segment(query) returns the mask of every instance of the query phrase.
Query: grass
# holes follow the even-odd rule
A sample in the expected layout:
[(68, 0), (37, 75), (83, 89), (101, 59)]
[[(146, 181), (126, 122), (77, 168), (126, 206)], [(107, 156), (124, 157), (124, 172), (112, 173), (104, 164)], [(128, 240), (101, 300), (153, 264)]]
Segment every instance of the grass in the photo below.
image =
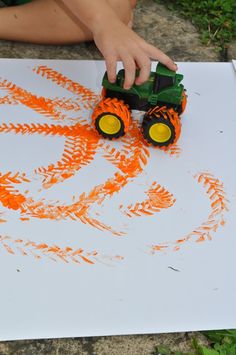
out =
[(177, 12), (184, 17), (191, 20), (193, 24), (197, 27), (200, 33), (202, 42), (206, 45), (213, 44), (221, 52), (222, 56), (227, 56), (227, 51), (228, 45), (236, 35), (236, 0), (164, 0), (155, 0), (156, 2), (163, 3), (170, 9)]
[(203, 346), (198, 343), (196, 339), (192, 339), (192, 346), (193, 350), (190, 352), (184, 353), (180, 351), (171, 351), (170, 349), (161, 347), (162, 346), (157, 346), (153, 354), (154, 355), (236, 355), (236, 330), (221, 330), (217, 331), (213, 331), (203, 332), (203, 333), (208, 340), (210, 346)]

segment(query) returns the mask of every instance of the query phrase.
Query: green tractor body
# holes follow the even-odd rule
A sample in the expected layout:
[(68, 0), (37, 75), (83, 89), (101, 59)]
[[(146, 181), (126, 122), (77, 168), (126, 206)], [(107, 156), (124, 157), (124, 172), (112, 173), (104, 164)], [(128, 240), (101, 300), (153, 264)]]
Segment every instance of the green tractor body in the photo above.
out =
[[(159, 63), (156, 67), (156, 71), (150, 73), (149, 79), (141, 85), (134, 84), (129, 90), (124, 89), (125, 73), (124, 69), (120, 70), (117, 75), (115, 83), (110, 83), (106, 72), (104, 75), (102, 85), (103, 86), (102, 99), (95, 108), (92, 116), (92, 120), (96, 129), (104, 138), (113, 139), (123, 136), (128, 130), (131, 123), (131, 110), (145, 111), (141, 126), (143, 136), (147, 143), (157, 146), (162, 149), (164, 149), (177, 142), (180, 135), (181, 127), (180, 119), (179, 115), (184, 111), (186, 104), (186, 96), (184, 87), (182, 83), (183, 75), (175, 73)], [(135, 75), (138, 76), (138, 69)]]
[(128, 90), (123, 89), (125, 74), (124, 69), (120, 70), (117, 75), (116, 82), (114, 83), (110, 83), (106, 72), (103, 78), (102, 85), (106, 91), (105, 97), (115, 97), (122, 100), (129, 105), (130, 109), (137, 110), (146, 111), (153, 107), (163, 105), (175, 108), (177, 112), (181, 109), (181, 105), (183, 97), (184, 88), (181, 82), (183, 78), (183, 74), (177, 74), (174, 72), (169, 70), (164, 66), (159, 63), (156, 68), (156, 72), (151, 72), (149, 79), (142, 85), (134, 85)]

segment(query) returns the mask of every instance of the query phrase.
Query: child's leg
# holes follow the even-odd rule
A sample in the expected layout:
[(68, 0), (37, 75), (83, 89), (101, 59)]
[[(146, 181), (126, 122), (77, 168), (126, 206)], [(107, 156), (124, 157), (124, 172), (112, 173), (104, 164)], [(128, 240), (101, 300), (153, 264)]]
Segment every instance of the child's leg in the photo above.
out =
[[(69, 11), (64, 11), (63, 6), (59, 6), (55, 0), (34, 0), (31, 2), (24, 5), (4, 8), (0, 9), (0, 39), (31, 42), (32, 43), (57, 44), (63, 44), (76, 43), (84, 41), (92, 40), (92, 34), (80, 21), (75, 20)], [(107, 0), (124, 23), (128, 24), (132, 14), (132, 8), (135, 4), (135, 0)], [(69, 5), (75, 1), (73, 0), (67, 0), (65, 3)]]

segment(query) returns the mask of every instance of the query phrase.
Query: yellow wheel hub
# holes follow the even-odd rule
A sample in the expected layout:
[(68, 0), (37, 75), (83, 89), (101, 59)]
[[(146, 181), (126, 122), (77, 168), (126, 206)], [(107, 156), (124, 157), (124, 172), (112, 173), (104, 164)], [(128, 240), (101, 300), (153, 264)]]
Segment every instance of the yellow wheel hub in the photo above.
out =
[(149, 132), (150, 137), (153, 141), (161, 143), (167, 142), (170, 139), (171, 135), (171, 129), (166, 124), (162, 123), (155, 123), (150, 127)]
[(115, 134), (119, 132), (121, 128), (121, 123), (119, 119), (115, 116), (111, 114), (107, 114), (107, 115), (102, 116), (99, 121), (99, 126), (102, 131), (107, 134)]

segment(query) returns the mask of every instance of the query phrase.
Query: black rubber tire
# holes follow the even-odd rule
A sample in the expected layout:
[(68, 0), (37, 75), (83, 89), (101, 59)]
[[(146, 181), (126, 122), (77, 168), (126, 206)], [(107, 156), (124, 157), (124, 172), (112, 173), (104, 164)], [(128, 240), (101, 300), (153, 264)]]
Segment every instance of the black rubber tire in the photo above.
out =
[[(142, 124), (142, 132), (143, 136), (146, 141), (154, 146), (165, 147), (166, 147), (172, 144), (175, 140), (176, 134), (174, 125), (167, 119), (161, 116), (159, 117), (152, 115), (145, 114)], [(171, 132), (171, 135), (169, 139), (165, 142), (159, 142), (155, 141), (151, 138), (149, 133), (151, 126), (152, 126), (157, 123), (161, 123), (166, 125), (170, 128)]]
[[(124, 124), (122, 119), (117, 115), (113, 113), (109, 112), (104, 112), (97, 117), (95, 121), (95, 125), (96, 129), (100, 135), (107, 139), (116, 139), (120, 137), (124, 136), (125, 132), (124, 129)], [(121, 126), (119, 131), (115, 134), (108, 134), (102, 130), (101, 129), (99, 123), (99, 122), (103, 116), (108, 115), (111, 114), (117, 118), (120, 122)]]

